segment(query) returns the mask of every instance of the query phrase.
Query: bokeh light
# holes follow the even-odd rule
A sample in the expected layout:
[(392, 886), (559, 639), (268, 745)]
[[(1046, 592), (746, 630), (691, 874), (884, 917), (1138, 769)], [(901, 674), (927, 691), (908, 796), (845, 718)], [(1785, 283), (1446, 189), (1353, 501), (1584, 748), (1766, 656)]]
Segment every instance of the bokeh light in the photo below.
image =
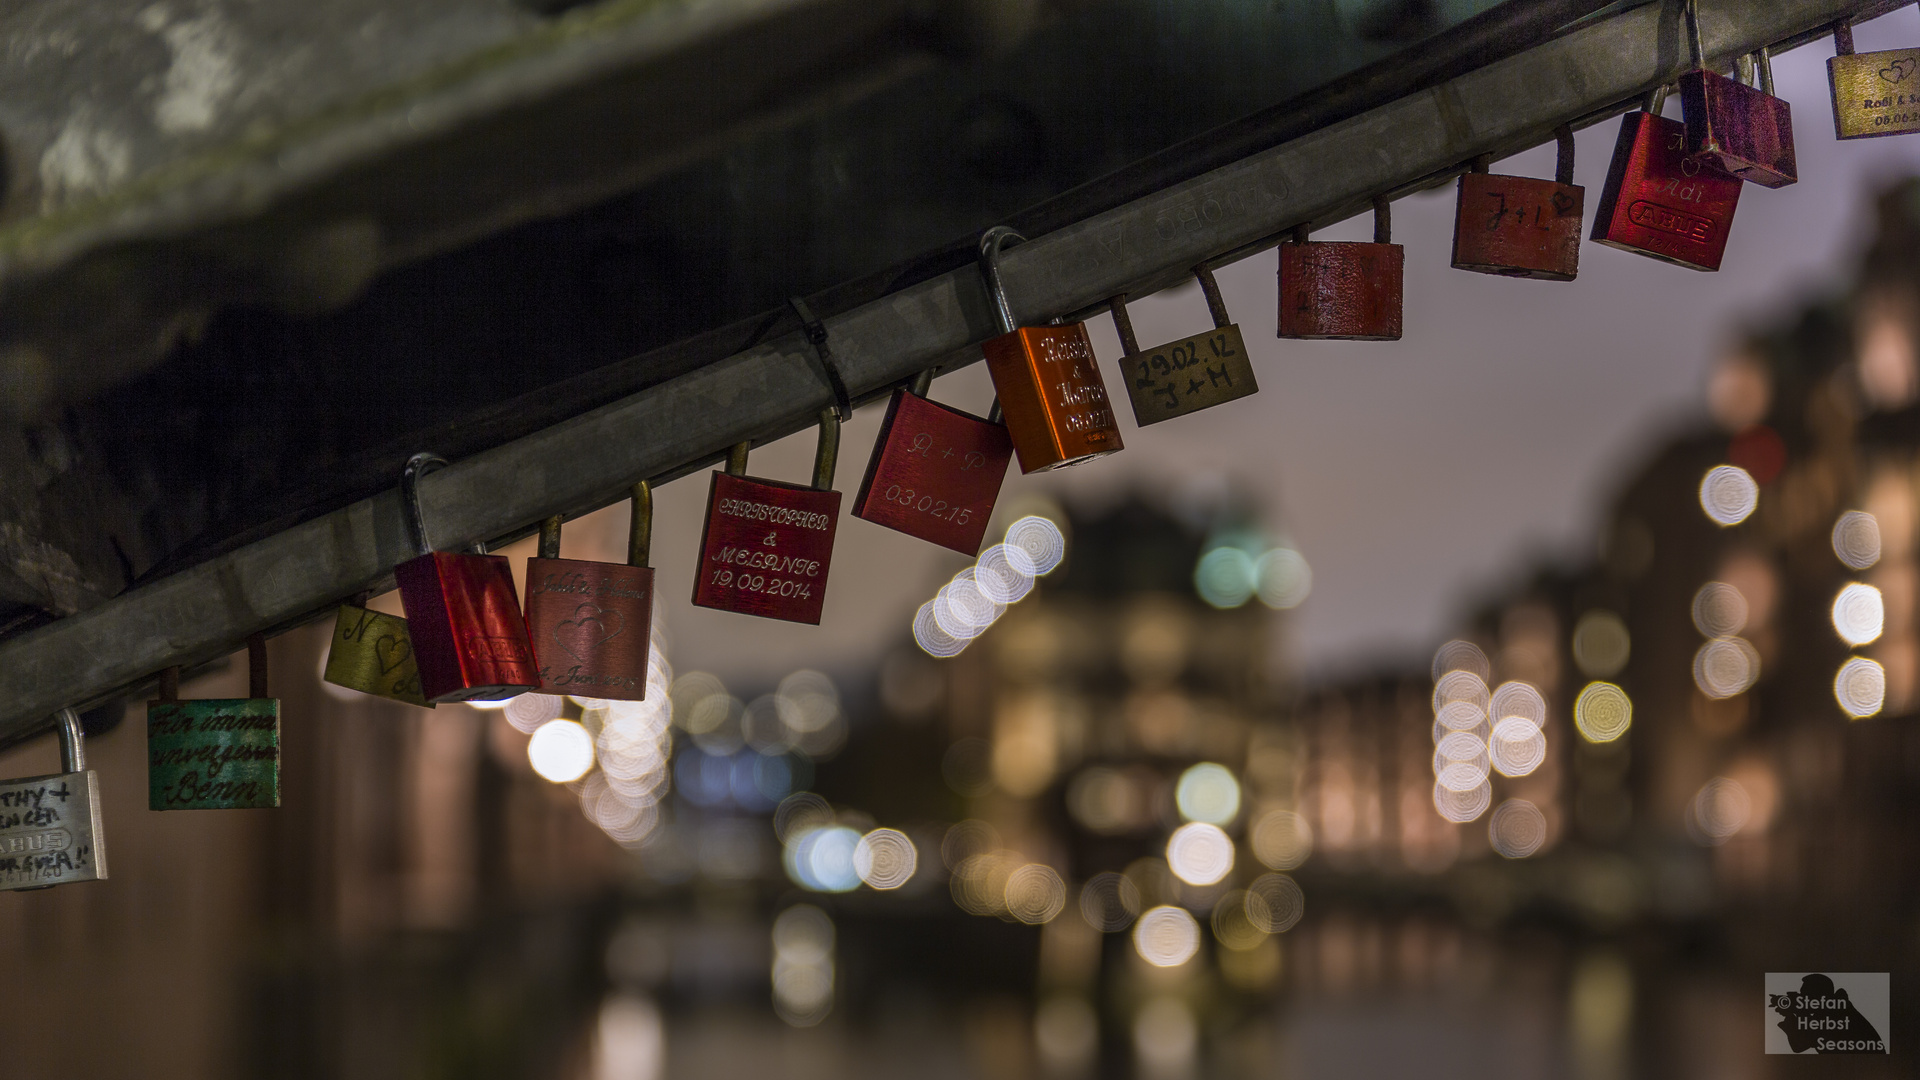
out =
[[(1215, 938), (1225, 947), (1239, 951), (1255, 948), (1268, 936), (1267, 931), (1254, 923), (1249, 913), (1248, 893), (1240, 890), (1231, 890), (1221, 896), (1213, 906), (1210, 919)], [(1263, 911), (1264, 901), (1255, 901)]]
[(1632, 721), (1632, 701), (1623, 689), (1612, 683), (1596, 681), (1585, 686), (1575, 700), (1574, 719), (1576, 730), (1588, 741), (1594, 743), (1607, 743), (1615, 741), (1630, 729)]
[(1863, 570), (1875, 565), (1880, 559), (1882, 551), (1881, 533), (1878, 520), (1873, 514), (1860, 511), (1849, 511), (1840, 515), (1833, 528), (1831, 536), (1832, 547), (1837, 558), (1850, 569)]
[(1137, 887), (1125, 875), (1108, 871), (1096, 874), (1084, 884), (1080, 896), (1080, 910), (1085, 921), (1097, 930), (1110, 933), (1124, 930), (1131, 925), (1142, 906), (1142, 900)]
[(857, 876), (870, 887), (880, 891), (899, 889), (912, 878), (918, 867), (917, 851), (910, 838), (900, 831), (888, 828), (871, 830), (860, 839), (854, 850), (852, 863)]
[(1474, 675), (1483, 685), (1491, 676), (1491, 666), (1484, 652), (1474, 643), (1459, 638), (1444, 643), (1436, 652), (1432, 665), (1432, 677), (1437, 684), (1450, 672), (1459, 671)]
[(1237, 816), (1241, 801), (1240, 785), (1232, 772), (1223, 766), (1212, 763), (1201, 763), (1190, 767), (1183, 772), (1176, 786), (1176, 807), (1186, 820), (1225, 826)]
[(1503, 857), (1510, 859), (1526, 858), (1538, 852), (1545, 842), (1547, 835), (1547, 821), (1541, 810), (1531, 801), (1516, 798), (1503, 801), (1489, 819), (1489, 843)]
[(1008, 876), (1003, 889), (1005, 911), (1016, 920), (1031, 925), (1038, 925), (1051, 921), (1064, 910), (1066, 902), (1066, 888), (1059, 875), (1052, 867), (1038, 863), (1028, 863), (1013, 870)]
[[(1452, 701), (1436, 711), (1436, 732), (1473, 732), (1488, 721), (1488, 716), (1485, 710), (1469, 701)], [(1436, 735), (1436, 742), (1443, 736)]]
[(535, 772), (552, 783), (567, 783), (580, 779), (593, 767), (595, 760), (593, 738), (582, 725), (574, 721), (555, 719), (547, 722), (534, 732), (528, 744), (528, 759)]
[(524, 733), (531, 734), (547, 722), (561, 717), (566, 701), (565, 697), (536, 693), (526, 693), (510, 699), (502, 713), (514, 728)]
[(1474, 820), (1486, 811), (1491, 801), (1491, 784), (1484, 780), (1476, 787), (1466, 791), (1452, 790), (1436, 779), (1433, 791), (1433, 801), (1437, 812), (1446, 820), (1457, 823), (1463, 823)]
[(1010, 548), (1017, 549), (1026, 556), (1032, 576), (1044, 576), (1056, 569), (1064, 558), (1066, 546), (1065, 538), (1057, 524), (1048, 518), (1036, 515), (1028, 515), (1013, 522), (1007, 530), (1005, 543)]
[(1873, 660), (1855, 656), (1846, 661), (1836, 674), (1833, 690), (1835, 698), (1842, 709), (1851, 719), (1864, 719), (1878, 714), (1884, 706), (1886, 694), (1886, 674), (1882, 665)]
[(913, 631), (915, 640), (922, 650), (936, 658), (946, 659), (957, 655), (964, 650), (970, 639), (956, 638), (941, 628), (935, 616), (934, 601), (928, 601), (920, 607), (914, 620)]
[(1254, 594), (1258, 585), (1254, 561), (1246, 552), (1237, 547), (1223, 546), (1206, 551), (1195, 565), (1194, 584), (1199, 596), (1211, 606), (1221, 609), (1232, 609), (1245, 605)]
[(1757, 650), (1743, 638), (1723, 637), (1707, 642), (1696, 652), (1693, 669), (1695, 683), (1704, 695), (1717, 700), (1728, 698), (1744, 692), (1758, 680), (1760, 673), (1760, 660)]
[(1695, 595), (1692, 606), (1692, 615), (1695, 626), (1704, 637), (1713, 638), (1735, 635), (1745, 629), (1749, 615), (1749, 607), (1745, 597), (1738, 588), (1726, 582), (1710, 581), (1701, 586)]
[(1312, 570), (1303, 556), (1292, 548), (1281, 547), (1268, 550), (1256, 562), (1257, 595), (1265, 606), (1278, 610), (1286, 610), (1297, 606), (1310, 595), (1313, 583)]
[(1001, 605), (1008, 605), (1018, 602), (1031, 592), (1035, 582), (1032, 559), (1024, 550), (1003, 543), (990, 546), (976, 561), (975, 576), (976, 585), (989, 600)]
[(776, 1012), (789, 1024), (798, 1027), (813, 1026), (825, 1018), (831, 1008), (834, 990), (834, 953), (835, 931), (830, 918), (819, 908), (804, 904), (786, 908), (774, 921), (772, 929), (773, 952), (772, 985)]
[(1591, 678), (1603, 679), (1612, 677), (1625, 667), (1631, 652), (1631, 639), (1627, 626), (1617, 614), (1604, 610), (1591, 610), (1582, 615), (1576, 624), (1572, 640), (1573, 656), (1582, 673)]
[(1252, 924), (1270, 934), (1284, 933), (1304, 918), (1305, 902), (1304, 892), (1292, 877), (1280, 872), (1259, 876), (1248, 886), (1243, 903), (1247, 915)]
[(1438, 783), (1454, 791), (1468, 791), (1486, 781), (1489, 759), (1486, 744), (1475, 735), (1464, 732), (1453, 732), (1441, 739), (1435, 749), (1432, 765)]
[(1537, 727), (1544, 727), (1547, 714), (1547, 706), (1545, 698), (1537, 688), (1528, 683), (1519, 681), (1509, 681), (1504, 683), (1493, 693), (1488, 711), (1490, 721), (1496, 724), (1511, 717), (1527, 719)]
[(1752, 799), (1745, 787), (1736, 780), (1723, 776), (1713, 778), (1703, 786), (1689, 805), (1687, 823), (1689, 832), (1697, 842), (1710, 845), (1723, 843), (1746, 827), (1752, 814)]
[(1699, 501), (1708, 518), (1724, 528), (1736, 525), (1747, 519), (1757, 507), (1759, 492), (1758, 484), (1746, 470), (1734, 465), (1721, 465), (1711, 469), (1704, 475), (1699, 490)]
[(1480, 676), (1471, 672), (1456, 670), (1443, 674), (1436, 682), (1432, 702), (1436, 715), (1449, 704), (1456, 702), (1465, 702), (1484, 712), (1491, 705), (1491, 695), (1486, 683)]
[(1204, 886), (1215, 884), (1231, 872), (1234, 862), (1234, 842), (1218, 825), (1201, 822), (1191, 822), (1174, 831), (1168, 842), (1166, 850), (1167, 863), (1174, 875), (1191, 885)]
[(1189, 913), (1178, 907), (1163, 905), (1151, 909), (1140, 916), (1134, 927), (1133, 942), (1137, 953), (1150, 964), (1160, 967), (1176, 967), (1189, 961), (1198, 950), (1200, 939), (1198, 924)]
[(1835, 597), (1831, 609), (1831, 620), (1836, 633), (1849, 645), (1855, 647), (1873, 642), (1880, 637), (1884, 629), (1885, 607), (1881, 591), (1871, 585), (1851, 583), (1844, 586)]
[(1312, 853), (1314, 843), (1312, 829), (1304, 816), (1291, 811), (1277, 809), (1261, 814), (1251, 830), (1250, 842), (1256, 859), (1273, 870), (1292, 870), (1303, 864)]
[(786, 844), (783, 860), (789, 878), (802, 887), (817, 892), (846, 892), (858, 887), (862, 881), (855, 865), (855, 853), (862, 839), (861, 833), (845, 826), (833, 825), (800, 832)]
[(1512, 778), (1530, 775), (1544, 761), (1547, 748), (1546, 738), (1541, 728), (1522, 717), (1508, 717), (1495, 727), (1488, 745), (1489, 756), (1493, 766), (1501, 775)]

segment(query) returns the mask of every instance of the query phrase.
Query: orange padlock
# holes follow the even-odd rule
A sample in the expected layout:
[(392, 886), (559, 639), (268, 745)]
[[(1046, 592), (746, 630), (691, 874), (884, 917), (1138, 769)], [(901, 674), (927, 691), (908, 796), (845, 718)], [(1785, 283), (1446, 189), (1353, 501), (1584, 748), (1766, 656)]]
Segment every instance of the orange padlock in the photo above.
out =
[(982, 349), (1023, 474), (1071, 466), (1119, 451), (1124, 446), (1084, 323), (1020, 328), (1014, 318), (999, 275), (998, 254), (1005, 241), (1025, 239), (1006, 226), (995, 226), (982, 236), (978, 256), (1002, 334), (984, 343)]
[(1280, 338), (1384, 341), (1402, 338), (1404, 247), (1391, 243), (1390, 205), (1384, 197), (1375, 198), (1375, 242), (1310, 242), (1306, 225), (1296, 227), (1292, 242), (1279, 244), (1279, 302), (1278, 334)]

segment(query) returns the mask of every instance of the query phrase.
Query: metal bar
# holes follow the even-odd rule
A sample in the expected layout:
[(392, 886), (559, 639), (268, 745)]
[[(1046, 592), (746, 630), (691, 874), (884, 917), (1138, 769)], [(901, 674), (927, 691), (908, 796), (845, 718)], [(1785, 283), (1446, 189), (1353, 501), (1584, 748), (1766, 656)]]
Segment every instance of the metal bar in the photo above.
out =
[[(1620, 11), (1534, 48), (1006, 250), (1001, 268), (1016, 314), (1033, 323), (1059, 313), (1101, 308), (1116, 294), (1142, 295), (1228, 253), (1258, 251), (1300, 223), (1326, 224), (1364, 208), (1377, 196), (1404, 191), (1461, 170), (1477, 155), (1543, 142), (1570, 117), (1591, 120), (1623, 110), (1651, 87), (1676, 79), (1687, 63), (1677, 5), (1662, 3)], [(382, 581), (410, 554), (398, 491), (388, 490), (123, 595), (96, 608), (0, 643), (0, 745), (43, 728), (60, 706), (102, 701), (169, 665), (201, 663), (229, 652), (250, 634), (297, 624)], [(734, 443), (778, 437), (812, 425), (832, 402), (805, 336), (794, 332), (420, 478), (420, 498), (440, 547), (523, 533), (546, 516), (584, 512), (627, 496), (636, 476), (661, 480), (723, 457)], [(857, 397), (880, 392), (939, 361), (947, 371), (978, 356), (953, 357), (999, 332), (980, 274), (970, 264), (827, 319), (844, 378)], [(1701, 29), (1708, 58), (1724, 58), (1815, 36), (1840, 19), (1886, 8), (1887, 0), (1710, 0), (1702, 5)]]

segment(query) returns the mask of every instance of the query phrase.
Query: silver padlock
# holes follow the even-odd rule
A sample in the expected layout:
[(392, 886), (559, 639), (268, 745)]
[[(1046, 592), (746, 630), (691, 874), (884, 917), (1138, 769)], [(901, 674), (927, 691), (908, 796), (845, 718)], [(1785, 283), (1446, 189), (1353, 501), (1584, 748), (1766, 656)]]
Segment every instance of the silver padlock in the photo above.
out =
[(58, 774), (14, 780), (0, 780), (0, 891), (35, 889), (108, 877), (96, 774), (86, 768), (82, 732), (78, 715), (69, 707), (57, 715), (63, 771)]

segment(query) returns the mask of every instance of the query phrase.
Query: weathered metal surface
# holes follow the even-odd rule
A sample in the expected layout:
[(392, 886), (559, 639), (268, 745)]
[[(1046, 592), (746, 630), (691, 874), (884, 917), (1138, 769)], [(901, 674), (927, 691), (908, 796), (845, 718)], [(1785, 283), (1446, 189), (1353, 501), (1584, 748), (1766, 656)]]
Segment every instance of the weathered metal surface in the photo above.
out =
[(1126, 297), (1114, 297), (1109, 307), (1122, 343), (1123, 355), (1117, 364), (1138, 425), (1143, 427), (1258, 393), (1257, 380), (1242, 333), (1231, 320), (1211, 271), (1203, 266), (1196, 271), (1216, 329), (1144, 351), (1139, 348), (1126, 309)]
[(278, 698), (206, 699), (149, 702), (147, 715), (149, 807), (153, 811), (268, 808), (280, 806), (280, 722)]
[(1467, 173), (1459, 181), (1452, 263), (1454, 268), (1499, 275), (1569, 282), (1577, 277), (1584, 213), (1584, 187), (1555, 181), (1497, 174)]
[[(1119, 292), (1137, 294), (1180, 281), (1198, 263), (1264, 249), (1295, 223), (1336, 221), (1364, 208), (1375, 194), (1450, 181), (1466, 160), (1536, 144), (1571, 116), (1583, 124), (1606, 118), (1682, 71), (1672, 21), (1660, 6), (1609, 14), (1559, 38), (1042, 236), (1009, 251), (1003, 270), (1016, 310), (1040, 317), (1094, 309)], [(0, 742), (38, 729), (66, 695), (89, 702), (114, 694), (168, 663), (201, 663), (231, 650), (251, 631), (288, 625), (335, 609), (342, 598), (378, 584), (407, 554), (397, 496), (391, 490), (276, 532), (51, 625), (0, 642)], [(516, 535), (551, 513), (581, 513), (621, 498), (636, 475), (663, 481), (697, 470), (742, 438), (771, 439), (810, 425), (830, 399), (804, 338), (788, 333), (480, 454), (426, 479), (421, 493), (445, 537), (457, 543)], [(994, 320), (976, 271), (971, 266), (924, 280), (826, 319), (842, 372), (857, 398), (882, 392), (994, 333)], [(1730, 57), (1767, 44), (1809, 39), (1839, 19), (1893, 6), (1852, 0), (1745, 0), (1708, 6), (1702, 27), (1710, 56)]]
[(895, 390), (852, 510), (853, 516), (971, 556), (977, 554), (1013, 454), (1013, 445), (1006, 427), (903, 390)]
[(61, 740), (63, 773), (15, 780), (0, 780), (0, 891), (34, 889), (109, 877), (96, 773), (86, 768), (83, 738), (77, 713), (63, 708), (54, 721)]
[(1779, 188), (1798, 182), (1789, 102), (1712, 71), (1699, 70), (1684, 74), (1680, 80), (1689, 154), (1716, 169), (1764, 187)]
[(646, 697), (655, 572), (650, 568), (562, 558), (528, 559), (524, 613), (542, 688), (550, 693), (635, 701)]
[(1836, 137), (1845, 140), (1920, 132), (1920, 48), (1835, 56), (1829, 60), (1829, 74), (1834, 106)]
[(406, 619), (346, 603), (338, 611), (323, 675), (324, 681), (362, 692), (428, 708), (434, 707), (422, 694), (419, 668), (414, 653)]
[(821, 618), (842, 496), (838, 491), (715, 472), (712, 481), (692, 602), (698, 606), (761, 617), (817, 625)]
[(1389, 243), (1307, 241), (1280, 244), (1278, 334), (1280, 338), (1385, 341), (1401, 339), (1403, 323), (1404, 247)]
[(1686, 153), (1684, 124), (1640, 110), (1626, 114), (1596, 214), (1591, 238), (1597, 242), (1702, 271), (1716, 271), (1721, 264), (1743, 182), (1702, 165)]

